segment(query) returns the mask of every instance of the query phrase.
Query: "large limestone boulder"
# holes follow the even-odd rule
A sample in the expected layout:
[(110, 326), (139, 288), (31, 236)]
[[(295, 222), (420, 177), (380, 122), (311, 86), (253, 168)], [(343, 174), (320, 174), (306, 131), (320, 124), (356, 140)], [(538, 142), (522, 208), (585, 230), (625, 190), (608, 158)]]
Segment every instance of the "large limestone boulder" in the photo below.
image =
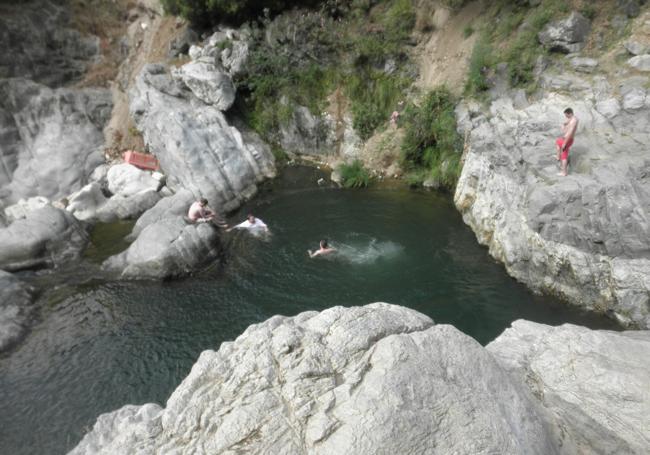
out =
[(382, 303), (352, 308), (334, 307), (320, 313), (306, 312), (294, 317), (277, 316), (249, 328), (233, 342), (223, 343), (218, 351), (204, 351), (190, 373), (172, 395), (163, 410), (154, 405), (132, 406), (101, 416), (92, 430), (70, 454), (149, 453), (181, 453), (212, 454), (244, 452), (254, 454), (419, 454), (442, 453), (477, 454), (574, 454), (572, 441), (565, 439), (520, 380), (512, 379), (476, 341), (448, 325), (435, 325), (428, 317), (409, 309)]
[(17, 220), (5, 228), (0, 229), (0, 269), (11, 271), (43, 266), (54, 266), (77, 257), (87, 242), (87, 235), (77, 220), (67, 212), (48, 205), (40, 209), (28, 213), (26, 218)]
[(584, 47), (584, 43), (590, 31), (591, 25), (589, 20), (579, 13), (573, 11), (567, 18), (547, 24), (544, 28), (538, 35), (539, 42), (550, 50), (566, 53), (578, 52)]
[(160, 222), (166, 218), (175, 217), (182, 217), (187, 215), (190, 206), (196, 199), (190, 190), (182, 189), (173, 195), (162, 199), (139, 217), (129, 237), (134, 240), (148, 225)]
[(21, 199), (15, 204), (10, 205), (4, 209), (5, 219), (9, 222), (19, 219), (26, 218), (28, 213), (37, 210), (46, 206), (46, 205), (50, 205), (50, 201), (46, 198), (41, 196), (36, 196), (26, 199)]
[[(469, 113), (461, 107), (457, 112), (462, 134), (468, 134), (468, 147), (463, 168), (455, 194), (455, 203), (466, 223), (472, 227), (480, 243), (487, 245), (491, 254), (503, 263), (510, 274), (535, 290), (559, 295), (582, 307), (616, 316), (623, 322), (650, 328), (650, 165), (646, 144), (650, 143), (650, 106), (645, 104), (646, 89), (641, 79), (622, 81), (620, 91), (607, 86), (606, 80), (596, 79), (590, 84), (574, 85), (572, 96), (549, 92), (538, 101), (522, 109), (516, 109), (511, 99), (497, 99), (486, 113), (477, 112)], [(564, 119), (562, 110), (571, 105), (581, 123), (570, 156), (569, 177), (559, 177), (554, 143)], [(639, 95), (643, 103), (631, 106), (630, 93)]]
[(225, 111), (231, 107), (235, 99), (235, 88), (229, 75), (224, 71), (213, 63), (214, 59), (207, 59), (189, 62), (178, 69), (173, 73), (175, 77), (180, 78), (193, 93), (198, 98), (207, 104), (212, 105), (218, 110)]
[(210, 224), (205, 223), (197, 224), (189, 224), (180, 216), (166, 218), (156, 223), (150, 224), (143, 229), (127, 250), (106, 260), (103, 265), (104, 270), (118, 272), (122, 278), (145, 278), (160, 279), (185, 275), (205, 265), (219, 256), (220, 246), (217, 228)]
[(130, 108), (136, 122), (152, 152), (156, 154), (164, 172), (168, 177), (167, 184), (175, 191), (186, 188), (196, 195), (206, 197), (211, 205), (219, 210), (230, 210), (235, 208), (257, 191), (257, 182), (274, 175), (274, 161), (269, 147), (258, 141), (248, 140), (246, 135), (230, 124), (220, 110), (199, 100), (180, 82), (173, 79), (163, 65), (147, 65), (138, 77), (131, 98)]
[(10, 347), (14, 344), (24, 335), (31, 317), (33, 298), (33, 290), (19, 279), (11, 274), (0, 270), (0, 352)]
[(81, 220), (93, 222), (97, 221), (110, 222), (119, 219), (133, 219), (155, 205), (162, 197), (158, 190), (160, 182), (152, 177), (151, 172), (141, 170), (129, 164), (124, 163), (111, 166), (106, 173), (106, 188), (112, 195), (107, 198), (100, 182), (92, 182), (68, 198), (69, 202), (66, 209)]
[(555, 327), (519, 320), (486, 347), (517, 380), (525, 381), (539, 401), (556, 416), (561, 425), (578, 444), (580, 453), (601, 454), (644, 454), (650, 445), (650, 331), (611, 332), (607, 331), (595, 331), (569, 324)]
[(0, 199), (10, 204), (22, 198), (41, 196), (54, 200), (60, 199), (83, 187), (93, 170), (103, 162), (102, 147), (104, 142), (103, 127), (110, 116), (112, 105), (110, 91), (103, 89), (54, 89), (23, 79), (0, 79), (0, 164)]

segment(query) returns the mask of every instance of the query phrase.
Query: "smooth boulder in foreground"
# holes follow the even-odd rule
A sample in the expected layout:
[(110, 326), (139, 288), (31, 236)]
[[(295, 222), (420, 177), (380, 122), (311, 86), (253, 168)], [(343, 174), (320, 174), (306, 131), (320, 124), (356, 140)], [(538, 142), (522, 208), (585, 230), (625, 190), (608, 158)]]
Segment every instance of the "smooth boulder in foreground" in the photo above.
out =
[(435, 325), (428, 317), (407, 308), (377, 302), (363, 307), (334, 307), (321, 312), (306, 312), (293, 317), (277, 316), (249, 328), (233, 342), (224, 342), (218, 351), (204, 351), (190, 373), (169, 399), (164, 409), (155, 404), (128, 406), (99, 417), (92, 431), (86, 435), (71, 454), (110, 453), (182, 453), (205, 454), (235, 453), (274, 454), (415, 454), (439, 453), (486, 454), (538, 454), (573, 453), (571, 442), (564, 439), (548, 415), (522, 383), (513, 379), (479, 343), (448, 325)]

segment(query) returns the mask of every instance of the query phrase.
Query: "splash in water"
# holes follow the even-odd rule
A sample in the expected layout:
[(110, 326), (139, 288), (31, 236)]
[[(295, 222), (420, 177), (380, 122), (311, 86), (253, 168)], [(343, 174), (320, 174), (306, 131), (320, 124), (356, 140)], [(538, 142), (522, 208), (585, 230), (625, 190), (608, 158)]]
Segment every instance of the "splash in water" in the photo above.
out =
[(344, 242), (337, 242), (332, 245), (337, 250), (336, 254), (332, 256), (332, 259), (347, 261), (353, 264), (372, 264), (382, 259), (388, 260), (399, 256), (403, 250), (403, 246), (391, 241), (378, 241), (376, 238), (364, 239), (359, 238)]

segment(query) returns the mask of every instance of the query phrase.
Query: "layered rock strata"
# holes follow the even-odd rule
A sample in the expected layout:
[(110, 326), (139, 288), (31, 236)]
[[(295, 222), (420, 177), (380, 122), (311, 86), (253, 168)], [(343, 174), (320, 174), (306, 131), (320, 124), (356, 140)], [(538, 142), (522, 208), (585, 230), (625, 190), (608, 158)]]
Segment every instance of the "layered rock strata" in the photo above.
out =
[(405, 453), (540, 454), (575, 453), (571, 441), (563, 438), (550, 416), (536, 401), (522, 383), (506, 373), (488, 352), (472, 339), (450, 326), (434, 324), (428, 317), (407, 308), (378, 303), (362, 307), (350, 308), (334, 307), (320, 313), (306, 312), (294, 317), (275, 317), (249, 328), (233, 342), (223, 343), (219, 351), (204, 351), (189, 375), (171, 396), (164, 409), (156, 405), (131, 406), (100, 416), (93, 429), (70, 454), (109, 453), (232, 453), (243, 451), (262, 454)]
[[(258, 141), (246, 141), (244, 135), (236, 128), (230, 125), (224, 114), (219, 108), (229, 107), (227, 95), (209, 92), (210, 87), (220, 90), (221, 85), (212, 85), (203, 82), (216, 80), (214, 74), (205, 75), (190, 85), (212, 104), (207, 104), (196, 96), (185, 84), (199, 69), (207, 67), (190, 63), (192, 72), (181, 70), (177, 79), (172, 77), (164, 65), (147, 65), (137, 79), (135, 87), (131, 94), (131, 111), (138, 127), (142, 131), (145, 141), (160, 160), (162, 169), (168, 176), (168, 185), (174, 190), (185, 188), (208, 199), (211, 205), (222, 210), (232, 210), (256, 193), (258, 181), (275, 175), (274, 161), (269, 147)], [(224, 72), (221, 80), (228, 77)]]
[[(584, 79), (574, 75), (547, 72), (541, 80), (547, 94), (534, 104), (517, 103), (517, 98), (503, 97), (493, 102), (486, 114), (477, 106), (461, 105), (457, 111), (460, 131), (468, 138), (464, 167), (456, 189), (454, 200), (466, 223), (474, 230), (480, 243), (488, 246), (490, 254), (505, 264), (508, 273), (535, 290), (558, 295), (586, 308), (615, 315), (623, 322), (650, 328), (650, 160), (647, 153), (650, 142), (650, 101), (645, 78), (629, 77), (613, 88), (602, 75)], [(558, 176), (554, 138), (561, 135), (562, 111), (571, 105), (581, 123), (570, 156), (569, 177)], [(565, 89), (572, 91), (571, 97), (558, 91)]]
[(516, 378), (526, 383), (543, 406), (553, 413), (561, 426), (577, 444), (580, 453), (601, 454), (644, 454), (650, 446), (650, 365), (647, 360), (650, 353), (650, 331), (631, 331), (623, 332), (595, 331), (569, 324), (558, 327), (552, 327), (527, 321), (519, 320), (485, 348)]

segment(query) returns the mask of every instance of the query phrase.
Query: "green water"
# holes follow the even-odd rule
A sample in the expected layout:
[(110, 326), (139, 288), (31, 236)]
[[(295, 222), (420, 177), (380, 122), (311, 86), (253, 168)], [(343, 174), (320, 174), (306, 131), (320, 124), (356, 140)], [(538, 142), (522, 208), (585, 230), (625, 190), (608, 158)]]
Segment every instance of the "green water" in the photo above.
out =
[[(573, 322), (596, 328), (616, 328), (610, 320), (582, 313), (547, 297), (535, 296), (505, 274), (503, 267), (493, 261), (461, 219), (447, 196), (403, 190), (345, 191), (314, 187), (315, 171), (295, 168), (231, 219), (238, 222), (250, 210), (271, 226), (271, 238), (257, 239), (244, 232), (233, 232), (224, 239), (226, 252), (224, 261), (193, 277), (173, 282), (104, 282), (95, 262), (118, 244), (124, 225), (93, 233), (97, 249), (78, 267), (58, 275), (39, 302), (38, 322), (20, 346), (0, 359), (0, 446), (6, 454), (57, 454), (72, 449), (100, 414), (128, 404), (163, 403), (186, 375), (202, 350), (217, 349), (222, 341), (235, 339), (247, 326), (276, 314), (293, 315), (306, 310), (320, 310), (336, 305), (352, 306), (381, 301), (408, 306), (431, 316), (436, 322), (452, 324), (485, 345), (516, 319), (523, 318), (550, 324)], [(342, 253), (332, 258), (309, 259), (306, 250), (316, 248), (318, 239), (327, 237)]]

